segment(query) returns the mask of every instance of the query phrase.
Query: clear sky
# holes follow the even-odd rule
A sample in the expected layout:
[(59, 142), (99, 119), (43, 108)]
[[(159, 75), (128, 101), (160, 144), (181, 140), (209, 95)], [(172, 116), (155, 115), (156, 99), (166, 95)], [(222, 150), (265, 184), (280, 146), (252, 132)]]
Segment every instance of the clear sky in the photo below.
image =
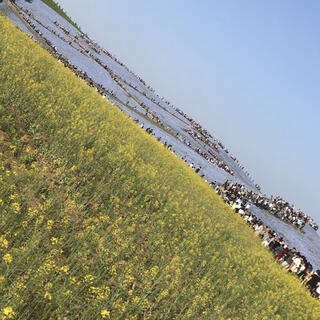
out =
[(173, 0), (152, 1), (148, 0), (59, 0), (60, 4), (88, 35), (112, 53), (149, 84), (160, 94), (194, 118), (224, 143), (246, 168), (265, 193), (281, 196), (316, 219), (320, 224), (320, 211), (318, 203), (320, 199), (319, 182), (320, 135), (319, 131), (320, 111), (319, 107), (320, 97), (320, 1), (271, 0), (267, 1)]

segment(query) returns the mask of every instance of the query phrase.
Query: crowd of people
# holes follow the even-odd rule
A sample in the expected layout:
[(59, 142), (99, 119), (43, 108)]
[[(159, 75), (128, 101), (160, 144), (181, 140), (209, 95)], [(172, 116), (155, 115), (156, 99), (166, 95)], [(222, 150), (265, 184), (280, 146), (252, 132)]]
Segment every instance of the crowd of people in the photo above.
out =
[[(117, 100), (114, 90), (108, 89), (97, 83), (90, 78), (87, 73), (80, 70), (66, 59), (62, 54), (58, 53), (57, 49), (48, 39), (47, 40), (26, 15), (67, 43), (69, 44), (75, 42), (78, 47), (73, 47), (82, 53), (88, 55), (106, 70), (117, 84), (125, 90), (118, 78), (107, 65), (103, 64), (101, 60), (96, 57), (87, 49), (83, 47), (78, 40), (77, 34), (72, 37), (67, 29), (55, 21), (54, 24), (62, 30), (70, 39), (64, 38), (56, 32), (43, 25), (30, 11), (20, 8), (22, 16), (26, 21), (42, 38), (50, 48), (51, 54), (67, 67), (74, 72), (77, 76), (81, 78), (102, 95), (108, 95)], [(311, 218), (306, 216), (303, 212), (296, 210), (285, 201), (278, 197), (274, 199), (267, 199), (253, 192), (250, 196), (257, 206), (266, 210), (285, 221), (293, 224), (301, 229), (306, 222), (311, 225), (316, 230), (318, 227)], [(200, 140), (219, 153), (217, 145), (227, 152), (228, 151), (219, 140), (215, 139), (212, 141), (212, 135), (199, 124), (177, 107), (176, 111), (187, 119), (191, 124), (193, 129), (188, 130), (187, 133), (194, 138)], [(179, 139), (194, 150), (209, 162), (219, 167), (232, 175), (235, 173), (222, 159), (218, 159), (214, 153), (209, 151), (205, 152), (199, 148), (192, 148), (191, 142), (177, 133)], [(82, 37), (88, 47), (98, 54), (102, 51), (110, 57), (126, 68), (124, 64), (121, 63), (106, 50), (100, 47), (95, 43), (84, 35), (79, 32), (79, 37)], [(145, 111), (145, 115), (154, 122), (173, 134), (173, 129), (165, 126), (161, 119), (156, 115), (141, 101), (140, 105)], [(241, 167), (235, 157), (230, 157)], [(259, 191), (261, 187), (256, 184), (256, 187)], [(144, 81), (138, 77), (140, 81), (146, 85)]]
[[(199, 154), (205, 159), (211, 163), (217, 166), (225, 171), (231, 175), (234, 175), (234, 171), (221, 159), (218, 159), (218, 158), (213, 152), (209, 150), (206, 152), (202, 150), (199, 147), (194, 150)], [(216, 145), (211, 141), (207, 139), (202, 135), (201, 135), (196, 131), (190, 129), (185, 131), (196, 140), (199, 140), (203, 142), (213, 149), (218, 153), (219, 153), (219, 151)]]
[[(185, 136), (183, 136), (177, 131), (176, 136), (177, 138), (189, 147), (195, 151), (205, 159), (212, 164), (222, 169), (228, 173), (234, 176), (234, 172), (222, 159), (218, 159), (214, 153), (209, 151), (205, 152), (197, 147), (193, 148), (191, 142), (187, 140)], [(190, 129), (185, 131), (191, 136), (195, 139), (204, 142), (208, 146), (213, 149), (215, 149), (215, 152), (219, 153), (219, 150), (216, 144), (207, 138), (208, 132), (202, 129), (201, 126), (194, 121), (192, 121), (192, 126), (195, 130)], [(172, 133), (173, 129), (165, 126), (164, 122), (156, 115), (151, 111), (149, 107), (142, 102), (138, 104), (145, 110), (145, 116), (152, 120), (152, 121), (156, 123), (167, 131), (169, 131)], [(159, 106), (159, 107), (164, 108), (153, 98), (148, 97), (145, 92), (140, 92), (137, 87), (127, 82), (121, 78), (121, 81), (125, 83), (142, 94), (146, 97), (152, 102)], [(201, 134), (196, 131), (196, 130), (200, 130)]]
[[(91, 79), (86, 72), (81, 71), (66, 58), (62, 54), (58, 53), (57, 48), (47, 39), (43, 35), (26, 15), (31, 18), (44, 28), (69, 45), (70, 45), (81, 53), (88, 56), (92, 59), (108, 72), (111, 78), (120, 86), (129, 98), (130, 94), (123, 85), (122, 82), (128, 84), (125, 80), (114, 74), (114, 72), (88, 49), (82, 46), (77, 37), (82, 37), (88, 47), (99, 55), (101, 51), (113, 59), (116, 59), (107, 51), (99, 46), (82, 34), (72, 36), (68, 30), (56, 21), (54, 23), (68, 38), (68, 40), (50, 28), (44, 25), (40, 20), (33, 16), (31, 12), (20, 7), (22, 15), (28, 24), (44, 39), (51, 50), (51, 54), (55, 57), (78, 76), (84, 80), (92, 87), (102, 95), (106, 94), (111, 95), (113, 99), (118, 99), (115, 92), (102, 86)], [(191, 125), (196, 131), (190, 129), (187, 133), (195, 138), (199, 139), (217, 152), (219, 152), (217, 145), (210, 140), (212, 137), (209, 132), (204, 129), (190, 117)], [(228, 173), (234, 175), (233, 171), (222, 159), (218, 159), (213, 152), (205, 152), (199, 148), (192, 148), (195, 151), (213, 165), (217, 166)], [(149, 107), (142, 102), (137, 102), (145, 111), (145, 116), (150, 119), (165, 130), (170, 132), (172, 135), (174, 129), (166, 126), (160, 118), (151, 111)], [(185, 139), (179, 140), (183, 141), (187, 146), (191, 147), (191, 143)], [(154, 98), (148, 98), (154, 103), (163, 108)], [(140, 80), (143, 84), (145, 82), (141, 79)], [(129, 100), (126, 105), (129, 106)], [(148, 96), (144, 93), (143, 93), (146, 97)]]
[[(84, 55), (88, 56), (106, 70), (110, 76), (125, 93), (129, 97), (131, 96), (123, 84), (124, 83), (138, 91), (137, 86), (134, 86), (118, 75), (115, 75), (113, 71), (89, 50), (90, 49), (99, 55), (102, 52), (122, 66), (129, 72), (135, 75), (144, 86), (148, 87), (150, 91), (154, 92), (154, 89), (147, 85), (143, 79), (136, 75), (115, 57), (106, 50), (94, 42), (85, 35), (79, 32), (77, 35), (71, 35), (70, 31), (56, 21), (53, 23), (68, 37), (65, 38), (47, 26), (46, 26), (29, 11), (20, 7), (20, 12), (22, 16), (26, 21), (45, 41), (50, 48), (52, 54), (56, 56), (62, 62), (90, 85), (95, 88), (101, 93), (106, 93), (116, 99), (118, 99), (115, 92), (100, 85), (95, 83), (86, 73), (79, 70), (76, 66), (71, 64), (67, 59), (60, 54), (57, 53), (57, 48), (53, 46), (51, 42), (43, 36), (30, 19), (25, 16), (26, 15), (33, 19), (37, 23), (63, 41)], [(178, 108), (175, 108), (176, 111), (190, 122), (191, 126), (194, 130), (190, 129), (188, 133), (199, 140), (205, 143), (219, 153), (219, 150), (217, 144), (228, 154), (229, 152), (218, 139), (214, 139), (214, 143), (212, 140), (213, 139), (212, 135), (193, 119)], [(195, 151), (211, 163), (217, 166), (233, 176), (234, 174), (233, 170), (222, 160), (216, 157), (212, 151), (210, 154), (204, 152), (199, 149), (195, 149)], [(167, 130), (171, 130), (170, 128), (166, 128), (162, 121), (154, 114), (150, 110), (146, 110), (146, 115), (151, 119)], [(140, 92), (149, 100), (163, 109), (167, 111), (155, 98), (149, 96), (144, 92)], [(174, 107), (171, 103), (158, 95), (156, 96), (169, 106)], [(240, 168), (244, 169), (235, 157), (231, 157), (237, 164)], [(81, 38), (86, 44), (88, 48), (86, 48), (80, 43), (79, 38)], [(137, 102), (141, 107), (146, 109), (146, 105), (143, 103)], [(134, 106), (129, 106), (135, 108)]]
[[(200, 140), (216, 150), (218, 153), (219, 151), (218, 147), (217, 145), (228, 154), (229, 154), (229, 150), (223, 145), (221, 141), (216, 138), (212, 138), (214, 137), (205, 129), (198, 123), (192, 118), (185, 113), (180, 109), (176, 107), (176, 111), (181, 115), (187, 119), (191, 124), (193, 129), (196, 130), (196, 138)], [(244, 170), (244, 166), (241, 165), (237, 158), (231, 155), (229, 155), (232, 160), (236, 163), (238, 167)], [(249, 173), (246, 172), (246, 174), (250, 180), (254, 183), (252, 177), (250, 177)], [(257, 186), (260, 191), (260, 188), (257, 184)]]
[(150, 96), (145, 92), (140, 90), (137, 86), (129, 82), (125, 79), (117, 75), (117, 76), (121, 81), (123, 83), (130, 87), (137, 92), (142, 95), (151, 102), (159, 107), (165, 111), (170, 113), (170, 112), (166, 107), (161, 104), (159, 100), (167, 104), (167, 101), (164, 101), (163, 98), (154, 92), (154, 89), (151, 90), (150, 87), (146, 86), (149, 90), (153, 92), (153, 94), (157, 96), (160, 99), (155, 99), (154, 97)]
[(195, 138), (195, 139), (199, 140), (207, 145), (213, 149), (215, 149), (218, 154), (219, 152), (219, 150), (216, 144), (209, 139), (205, 136), (203, 136), (205, 135), (198, 133), (202, 131), (200, 130), (195, 127), (194, 128), (194, 124), (192, 124), (192, 127), (194, 130), (191, 129), (187, 130), (188, 134)]
[(236, 183), (227, 181), (222, 185), (218, 185), (212, 184), (217, 194), (221, 196), (223, 200), (235, 210), (252, 228), (257, 236), (260, 236), (261, 240), (263, 246), (268, 247), (273, 254), (276, 261), (282, 265), (287, 270), (295, 274), (300, 278), (302, 283), (309, 289), (312, 295), (320, 299), (320, 270), (313, 271), (313, 266), (302, 253), (298, 252), (295, 247), (289, 248), (282, 237), (268, 227), (254, 214), (250, 210), (252, 203), (245, 195), (246, 193), (244, 187)]
[(227, 180), (224, 185), (219, 187), (222, 191), (222, 196), (228, 198), (233, 199), (235, 198), (252, 204), (259, 208), (264, 210), (285, 222), (290, 224), (300, 230), (307, 224), (311, 226), (314, 230), (318, 230), (318, 226), (314, 220), (300, 210), (296, 210), (295, 207), (284, 200), (280, 197), (272, 197), (268, 198), (256, 192), (247, 190), (243, 185)]
[[(190, 148), (197, 152), (199, 155), (212, 164), (222, 169), (231, 175), (234, 175), (234, 171), (221, 159), (218, 159), (216, 155), (211, 151), (206, 152), (200, 149), (199, 147), (193, 146), (191, 142), (184, 136), (181, 133), (177, 132), (175, 134), (178, 139)], [(157, 116), (143, 103), (139, 105), (146, 110), (145, 116), (155, 122), (167, 131), (174, 135), (174, 129), (169, 127), (165, 126), (164, 122)], [(187, 134), (196, 139), (203, 141), (204, 138), (198, 133), (196, 131), (189, 129), (191, 130), (185, 130)], [(216, 145), (210, 141), (207, 144), (207, 140), (205, 143), (210, 147), (215, 149), (218, 153), (218, 149)]]
[[(26, 15), (67, 43), (76, 42), (81, 52), (87, 54), (106, 70), (121, 87), (120, 82), (108, 66), (104, 64), (88, 50), (83, 47), (77, 39), (77, 36), (71, 37), (70, 32), (56, 21), (53, 23), (62, 30), (70, 39), (66, 39), (54, 31), (43, 25), (30, 11), (20, 8), (22, 16), (26, 21), (45, 41), (50, 48), (51, 54), (55, 56), (64, 66), (69, 68), (79, 77), (86, 81), (92, 87), (102, 95), (110, 95), (116, 99), (115, 93), (92, 80), (86, 73), (80, 70), (74, 65), (69, 62), (62, 54), (58, 53), (57, 49), (48, 39), (47, 40)], [(312, 227), (317, 230), (318, 226), (314, 221), (300, 210), (296, 210), (293, 206), (279, 197), (269, 199), (264, 197), (257, 193), (245, 191), (238, 187), (239, 192), (257, 206), (267, 211), (283, 220), (292, 224), (301, 229), (307, 223)], [(187, 133), (194, 138), (206, 143), (210, 147), (218, 152), (218, 148), (216, 144), (209, 139), (213, 138), (211, 134), (186, 114), (179, 109), (175, 110), (185, 117), (192, 125), (193, 130), (188, 130)], [(192, 148), (199, 154), (211, 163), (221, 168), (233, 176), (234, 173), (224, 161), (220, 159), (212, 152), (205, 152), (199, 148)], [(154, 114), (143, 102), (139, 105), (146, 111), (145, 116), (172, 133), (173, 128), (166, 128), (164, 124), (159, 117)], [(98, 54), (102, 51), (113, 59), (117, 59), (106, 50), (100, 47), (95, 43), (80, 32), (78, 37), (82, 37), (86, 44)], [(180, 140), (184, 142), (187, 146), (191, 147), (191, 142), (181, 135)], [(213, 139), (223, 150), (227, 150), (218, 139)], [(121, 65), (125, 66), (117, 60), (116, 61)], [(260, 191), (260, 188), (257, 184), (256, 186)], [(145, 84), (142, 79), (139, 80)], [(233, 157), (234, 161), (238, 161)]]

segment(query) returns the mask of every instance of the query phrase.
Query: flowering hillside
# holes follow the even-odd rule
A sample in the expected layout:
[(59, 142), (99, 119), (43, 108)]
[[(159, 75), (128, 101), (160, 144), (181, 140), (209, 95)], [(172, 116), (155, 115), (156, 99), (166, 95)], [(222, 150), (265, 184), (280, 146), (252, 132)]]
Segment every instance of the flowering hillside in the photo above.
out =
[(207, 184), (178, 158), (141, 129), (129, 118), (94, 91), (9, 22), (5, 17), (0, 16), (0, 224), (0, 319), (205, 319), (316, 319), (320, 313), (320, 304), (301, 286), (299, 281), (277, 266), (269, 252), (261, 248), (260, 242), (245, 223), (224, 204)]

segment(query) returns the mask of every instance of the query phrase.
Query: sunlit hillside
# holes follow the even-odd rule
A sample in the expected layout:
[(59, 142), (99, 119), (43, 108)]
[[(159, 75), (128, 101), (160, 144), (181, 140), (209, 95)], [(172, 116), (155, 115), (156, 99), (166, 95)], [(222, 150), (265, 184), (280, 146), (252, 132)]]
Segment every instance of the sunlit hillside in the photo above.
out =
[(52, 57), (31, 39), (12, 25), (5, 17), (0, 16), (0, 229), (0, 319), (205, 319), (319, 319), (320, 305), (294, 277), (282, 270), (240, 217), (236, 216), (217, 196), (209, 185), (174, 155), (141, 129), (130, 119)]

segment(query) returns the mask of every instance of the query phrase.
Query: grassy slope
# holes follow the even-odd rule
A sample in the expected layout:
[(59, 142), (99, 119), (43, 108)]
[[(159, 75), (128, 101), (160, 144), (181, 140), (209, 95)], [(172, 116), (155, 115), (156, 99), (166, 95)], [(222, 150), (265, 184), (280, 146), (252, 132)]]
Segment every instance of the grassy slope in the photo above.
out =
[(64, 11), (56, 1), (52, 0), (40, 0), (43, 2), (53, 9), (54, 10), (61, 16), (64, 18), (81, 32), (82, 32), (79, 26), (74, 22), (73, 21)]
[(316, 319), (320, 312), (319, 302), (314, 300), (295, 278), (281, 270), (243, 221), (224, 205), (207, 184), (174, 155), (165, 149), (116, 108), (107, 102), (0, 15), (0, 147), (0, 304), (0, 319), (12, 309), (16, 317), (23, 319), (96, 319), (102, 317), (137, 319), (142, 318), (172, 319), (201, 318), (228, 319)]

